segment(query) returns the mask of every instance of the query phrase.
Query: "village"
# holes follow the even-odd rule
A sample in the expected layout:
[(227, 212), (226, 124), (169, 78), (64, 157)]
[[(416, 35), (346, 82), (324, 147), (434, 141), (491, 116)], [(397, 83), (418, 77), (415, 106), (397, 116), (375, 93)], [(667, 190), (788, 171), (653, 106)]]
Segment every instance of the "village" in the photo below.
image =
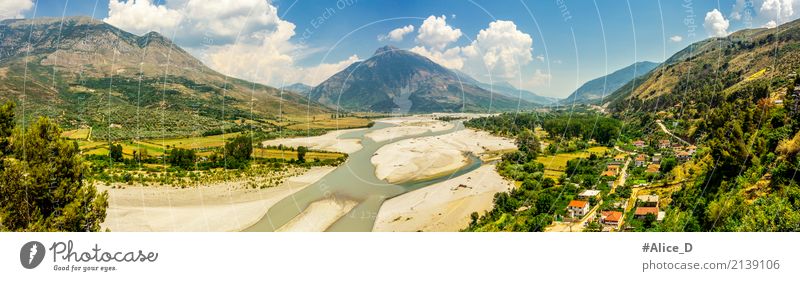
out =
[[(665, 210), (670, 200), (671, 192), (679, 188), (684, 179), (674, 174), (673, 170), (689, 161), (697, 152), (697, 147), (671, 134), (660, 121), (656, 121), (664, 130), (645, 140), (639, 139), (618, 145), (601, 156), (599, 162), (604, 163), (604, 170), (600, 173), (598, 182), (589, 188), (583, 189), (574, 194), (563, 211), (564, 215), (546, 231), (561, 231), (565, 232), (584, 231), (640, 231), (648, 229), (665, 217)], [(566, 184), (570, 183), (571, 178), (566, 178)]]

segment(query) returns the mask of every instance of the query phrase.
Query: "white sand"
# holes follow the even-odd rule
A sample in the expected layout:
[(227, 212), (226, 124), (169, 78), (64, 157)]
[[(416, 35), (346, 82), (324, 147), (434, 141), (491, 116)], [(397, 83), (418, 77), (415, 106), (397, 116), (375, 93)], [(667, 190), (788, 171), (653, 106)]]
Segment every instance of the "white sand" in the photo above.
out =
[(454, 171), (468, 164), (468, 158), (466, 154), (468, 152), (480, 157), (498, 151), (510, 150), (515, 148), (513, 141), (509, 139), (493, 136), (485, 132), (468, 129), (439, 136), (425, 137), (408, 139), (388, 144), (378, 149), (371, 159), (372, 164), (376, 166), (376, 176), (391, 183), (397, 183), (424, 179)]
[(107, 217), (101, 228), (117, 231), (240, 231), (254, 224), (263, 217), (269, 208), (282, 199), (318, 180), (336, 168), (333, 167), (314, 167), (301, 175), (288, 178), (279, 186), (263, 189), (245, 189), (247, 181), (236, 181), (191, 188), (127, 186), (123, 189), (112, 189), (108, 186), (98, 185), (98, 190), (107, 190), (109, 194), (109, 206), (107, 210)]
[(342, 217), (352, 210), (358, 203), (354, 201), (344, 200), (338, 200), (331, 198), (311, 203), (306, 209), (284, 225), (280, 227), (277, 231), (285, 232), (320, 232), (324, 231)]
[(305, 146), (312, 149), (319, 150), (346, 153), (352, 153), (363, 148), (359, 139), (339, 139), (338, 137), (343, 134), (366, 129), (348, 129), (346, 130), (341, 130), (331, 131), (323, 135), (319, 136), (295, 138), (288, 138), (268, 140), (263, 142), (264, 145), (276, 146), (280, 144), (289, 147)]
[[(514, 185), (503, 178), (495, 171), (495, 164), (483, 166), (459, 177), (426, 187), (395, 197), (384, 202), (379, 211), (372, 231), (457, 231), (468, 227), (472, 211), (481, 214), (493, 207), (493, 198), (495, 193), (509, 191)], [(465, 187), (459, 187), (462, 183)]]
[(409, 116), (407, 117), (403, 117), (378, 120), (381, 122), (393, 124), (397, 126), (376, 130), (366, 134), (365, 136), (376, 142), (381, 142), (409, 136), (421, 134), (429, 132), (435, 132), (447, 130), (453, 128), (453, 124), (448, 122), (440, 121), (436, 120), (431, 117), (421, 116)]

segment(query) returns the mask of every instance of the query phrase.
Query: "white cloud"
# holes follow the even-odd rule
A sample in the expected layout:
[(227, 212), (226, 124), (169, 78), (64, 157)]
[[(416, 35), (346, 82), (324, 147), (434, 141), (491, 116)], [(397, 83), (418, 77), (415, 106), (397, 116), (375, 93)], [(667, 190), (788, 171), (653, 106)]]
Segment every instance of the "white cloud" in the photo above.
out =
[(479, 59), (483, 66), (494, 74), (498, 75), (502, 78), (508, 79), (519, 76), (520, 67), (527, 64), (532, 61), (532, 45), (533, 41), (531, 36), (518, 30), (516, 25), (511, 21), (506, 21), (498, 20), (490, 23), (488, 28), (481, 30), (476, 38), (469, 46), (462, 48), (462, 53), (469, 59)]
[(683, 41), (683, 38), (682, 37), (678, 35), (674, 35), (669, 38), (670, 41), (675, 42), (679, 42)]
[(293, 43), (290, 39), (296, 35), (294, 24), (279, 18), (276, 7), (264, 0), (221, 0), (217, 1), (197, 0), (171, 0), (162, 5), (155, 4), (150, 0), (109, 0), (109, 15), (104, 21), (130, 32), (141, 34), (151, 31), (156, 31), (174, 39), (177, 43), (193, 53), (211, 68), (227, 75), (272, 85), (279, 85), (301, 82), (314, 85), (359, 59), (356, 55), (339, 62), (323, 63), (313, 67), (302, 67), (297, 65), (297, 60), (302, 59), (310, 49), (301, 44)]
[(388, 40), (398, 42), (403, 40), (404, 36), (414, 31), (414, 29), (415, 29), (413, 25), (409, 25), (395, 29), (391, 31), (386, 35), (379, 35), (378, 39), (380, 40), (378, 41), (383, 41)]
[(409, 50), (426, 57), (439, 64), (452, 69), (461, 69), (464, 64), (464, 59), (461, 55), (461, 47), (455, 47), (442, 51), (434, 50), (430, 50), (425, 47), (421, 46), (417, 46)]
[(723, 37), (729, 35), (727, 30), (729, 26), (729, 21), (725, 19), (719, 10), (715, 9), (706, 14), (704, 23), (703, 25), (708, 35), (712, 37)]
[(537, 69), (528, 81), (529, 85), (530, 86), (534, 87), (546, 85), (549, 85), (551, 78), (552, 80), (552, 76), (551, 74), (542, 72), (540, 69)]
[(181, 13), (175, 10), (167, 9), (167, 7), (155, 5), (149, 0), (132, 0), (125, 2), (124, 1), (110, 0), (108, 17), (104, 19), (105, 22), (135, 34), (143, 34), (152, 31), (162, 32), (173, 29), (178, 26), (182, 19)]
[(33, 0), (5, 0), (0, 2), (0, 20), (5, 19), (22, 18), (24, 17), (23, 13), (31, 9), (34, 5)]
[(767, 28), (773, 28), (777, 27), (777, 24), (775, 20), (771, 20), (769, 21), (762, 26), (762, 27)]
[(545, 58), (543, 55), (538, 55), (534, 58), (537, 58), (535, 59), (541, 62), (544, 62)]
[(455, 29), (448, 25), (446, 21), (446, 16), (436, 17), (432, 15), (423, 21), (423, 22), (418, 31), (417, 41), (426, 47), (441, 51), (445, 49), (449, 44), (455, 42), (461, 37), (462, 33), (460, 29)]
[(794, 14), (794, 5), (795, 0), (764, 0), (760, 8), (759, 13), (760, 13), (768, 18), (776, 21), (776, 24), (786, 22), (790, 20)]

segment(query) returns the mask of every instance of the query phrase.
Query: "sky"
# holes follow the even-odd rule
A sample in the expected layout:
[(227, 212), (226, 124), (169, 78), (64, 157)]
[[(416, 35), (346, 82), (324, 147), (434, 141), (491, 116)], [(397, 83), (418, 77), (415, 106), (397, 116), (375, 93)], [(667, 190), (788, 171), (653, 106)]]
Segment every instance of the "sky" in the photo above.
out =
[(402, 0), (272, 0), (0, 0), (0, 19), (75, 16), (89, 16), (138, 35), (154, 30), (171, 39), (212, 68), (225, 74), (278, 87), (298, 82), (315, 85), (357, 61), (367, 59), (381, 46), (391, 45), (423, 55), (447, 67), (459, 70), (487, 83), (506, 82), (544, 96), (566, 97), (583, 83), (639, 61), (661, 62), (690, 44), (711, 37), (721, 37), (744, 28), (771, 28), (797, 18), (800, 11), (800, 0), (721, 0), (717, 1), (683, 0), (551, 0)]

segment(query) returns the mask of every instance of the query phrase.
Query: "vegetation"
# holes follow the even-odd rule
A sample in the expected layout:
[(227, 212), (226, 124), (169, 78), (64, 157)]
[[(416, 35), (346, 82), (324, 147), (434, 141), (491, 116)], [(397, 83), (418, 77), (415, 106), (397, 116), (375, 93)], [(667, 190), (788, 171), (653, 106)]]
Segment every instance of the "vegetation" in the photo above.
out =
[(0, 229), (15, 231), (100, 231), (100, 225), (105, 219), (108, 202), (107, 193), (98, 193), (94, 187), (85, 181), (86, 166), (78, 153), (78, 148), (76, 143), (62, 139), (60, 128), (53, 122), (46, 118), (40, 118), (26, 129), (14, 128), (14, 105), (6, 104), (0, 108)]
[[(484, 214), (472, 213), (471, 222), (465, 231), (542, 231), (554, 221), (564, 217), (566, 205), (583, 189), (596, 187), (606, 191), (608, 187), (600, 181), (600, 173), (605, 167), (606, 161), (596, 155), (604, 152), (605, 148), (594, 153), (576, 154), (583, 157), (572, 157), (565, 160), (558, 177), (547, 176), (546, 165), (540, 156), (541, 142), (534, 129), (546, 123), (550, 123), (548, 134), (558, 136), (558, 130), (566, 129), (574, 132), (567, 135), (583, 138), (584, 134), (593, 134), (583, 124), (589, 122), (588, 116), (577, 118), (575, 127), (561, 123), (567, 116), (558, 114), (523, 113), (525, 114), (502, 114), (497, 116), (474, 119), (464, 123), (468, 126), (480, 128), (515, 137), (518, 151), (505, 154), (497, 165), (497, 170), (502, 176), (520, 183), (518, 188), (511, 191), (496, 194), (494, 200), (494, 208)], [(620, 122), (601, 116), (593, 116), (595, 122), (618, 126)], [(563, 133), (560, 138), (566, 138)]]

